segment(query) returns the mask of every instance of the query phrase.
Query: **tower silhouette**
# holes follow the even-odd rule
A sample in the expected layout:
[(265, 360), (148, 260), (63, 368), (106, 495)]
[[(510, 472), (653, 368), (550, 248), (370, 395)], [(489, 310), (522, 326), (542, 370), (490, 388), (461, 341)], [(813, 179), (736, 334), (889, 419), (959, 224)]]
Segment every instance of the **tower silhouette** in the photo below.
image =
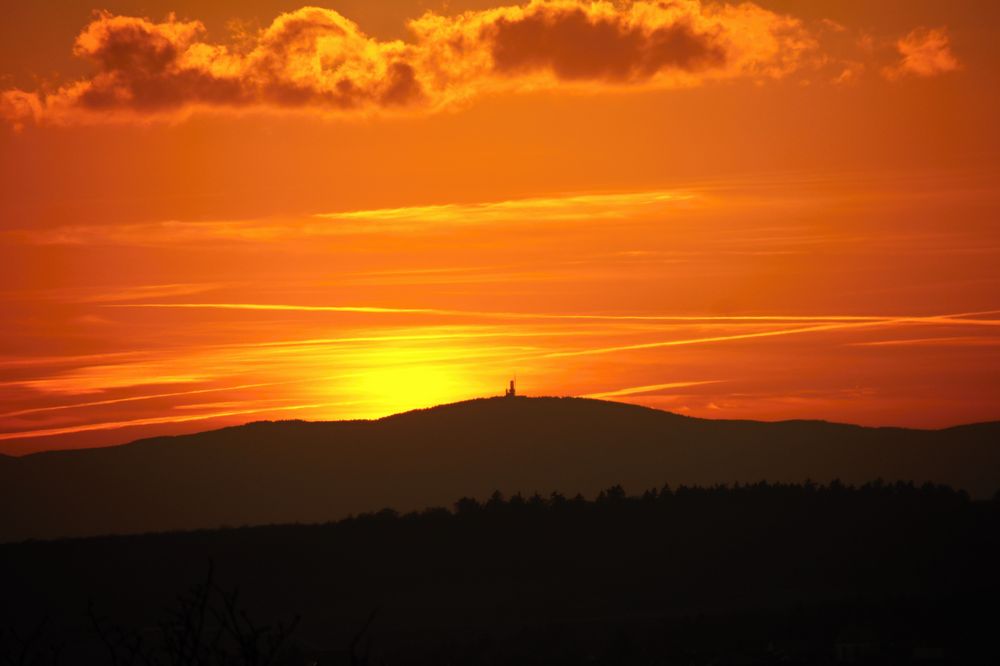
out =
[(512, 398), (516, 397), (515, 380), (511, 379), (509, 383), (509, 387), (505, 390), (505, 398)]

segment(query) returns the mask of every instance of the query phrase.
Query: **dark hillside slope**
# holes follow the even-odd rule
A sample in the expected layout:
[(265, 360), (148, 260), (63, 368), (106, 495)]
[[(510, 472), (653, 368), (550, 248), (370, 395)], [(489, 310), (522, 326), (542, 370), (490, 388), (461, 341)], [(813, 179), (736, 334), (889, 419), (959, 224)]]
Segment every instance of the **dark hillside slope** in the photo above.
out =
[(980, 496), (991, 496), (1000, 485), (1000, 422), (937, 431), (873, 428), (805, 421), (774, 423), (702, 420), (620, 403), (568, 398), (477, 399), (398, 415), (375, 421), (311, 422), (263, 422), (192, 435), (149, 439), (118, 447), (29, 455), (0, 466), (0, 540), (167, 530), (250, 524), (325, 521), (387, 505), (402, 510), (445, 504), (462, 495), (479, 496), (487, 487), (512, 492), (593, 493), (616, 482), (631, 488), (758, 481), (840, 480), (857, 484), (877, 478), (945, 483)]

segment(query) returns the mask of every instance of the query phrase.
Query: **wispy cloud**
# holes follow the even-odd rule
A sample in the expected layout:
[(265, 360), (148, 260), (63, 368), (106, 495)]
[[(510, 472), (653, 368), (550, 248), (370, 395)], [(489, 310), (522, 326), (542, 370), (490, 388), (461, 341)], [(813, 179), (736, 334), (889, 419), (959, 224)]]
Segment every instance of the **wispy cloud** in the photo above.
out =
[(895, 44), (901, 58), (898, 63), (883, 70), (883, 74), (890, 79), (896, 79), (906, 76), (931, 77), (955, 71), (960, 68), (960, 63), (952, 51), (948, 31), (944, 28), (917, 28), (898, 40)]
[(335, 220), (377, 222), (419, 222), (423, 223), (446, 222), (450, 223), (461, 222), (477, 223), (500, 221), (545, 221), (624, 218), (647, 209), (654, 209), (667, 205), (696, 199), (697, 195), (691, 192), (669, 191), (649, 191), (632, 193), (616, 193), (543, 197), (484, 203), (433, 205), (319, 214), (320, 218)]
[(137, 360), (148, 353), (141, 351), (125, 351), (123, 352), (115, 352), (88, 354), (49, 355), (39, 356), (0, 357), (0, 364), (5, 368), (32, 367), (57, 366), (79, 364), (118, 362)]
[(270, 406), (188, 415), (175, 415), (160, 417), (153, 417), (119, 421), (109, 421), (60, 427), (0, 433), (0, 441), (66, 435), (92, 431), (154, 425), (175, 424), (263, 413), (317, 409), (346, 404), (330, 402), (326, 403), (305, 404), (285, 406)]
[(19, 386), (43, 393), (78, 394), (98, 393), (111, 389), (158, 385), (179, 384), (194, 384), (211, 380), (213, 376), (203, 368), (192, 371), (192, 366), (181, 368), (160, 360), (152, 360), (120, 364), (87, 366), (79, 368), (54, 376), (12, 382)]
[(264, 383), (249, 384), (182, 391), (133, 396), (95, 401), (73, 403), (22, 409), (0, 414), (1, 419), (47, 412), (79, 409), (102, 406), (175, 397), (187, 396), (219, 392), (232, 392), (255, 388), (269, 387), (288, 384), (291, 382), (268, 382)]
[(82, 296), (77, 299), (80, 303), (93, 302), (108, 302), (160, 298), (176, 296), (188, 296), (218, 289), (227, 285), (229, 283), (179, 283), (175, 284), (144, 285), (128, 286), (98, 290), (94, 293)]
[[(170, 221), (123, 224), (68, 225), (45, 229), (17, 229), (0, 232), (0, 236), (16, 242), (40, 245), (105, 245), (147, 247), (197, 245), (213, 241), (250, 243), (302, 239), (308, 241), (319, 238), (411, 229), (424, 229), (438, 225), (543, 222), (624, 219), (661, 212), (682, 203), (691, 204), (702, 197), (694, 192), (655, 190), (638, 192), (592, 194), (570, 194), (481, 203), (432, 205), (322, 213), (304, 217), (194, 222)], [(134, 298), (138, 298), (195, 293), (225, 286), (221, 284), (177, 284), (135, 287)], [(120, 292), (110, 292), (104, 296), (106, 300), (122, 300)]]
[[(76, 246), (96, 246), (100, 245), (146, 247), (196, 245), (211, 241), (255, 243), (303, 236), (330, 235), (344, 231), (331, 229), (318, 229), (318, 225), (309, 225), (293, 220), (236, 220), (232, 221), (171, 221), (122, 224), (68, 225), (45, 229), (17, 229), (0, 232), (0, 236), (12, 241), (37, 245)], [(185, 293), (196, 293), (195, 285), (189, 285), (192, 290)], [(185, 289), (189, 286), (177, 285), (177, 289)]]

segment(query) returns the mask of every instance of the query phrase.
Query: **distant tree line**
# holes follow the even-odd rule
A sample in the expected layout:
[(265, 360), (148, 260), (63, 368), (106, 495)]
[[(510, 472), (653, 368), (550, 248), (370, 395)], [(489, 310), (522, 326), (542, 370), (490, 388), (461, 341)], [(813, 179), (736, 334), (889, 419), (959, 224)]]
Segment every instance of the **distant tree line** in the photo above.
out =
[[(0, 665), (94, 664), (168, 666), (493, 663), (528, 664), (709, 664), (754, 655), (752, 663), (824, 663), (855, 650), (878, 662), (914, 663), (919, 638), (956, 664), (997, 653), (988, 629), (999, 617), (994, 599), (1000, 590), (1000, 497), (978, 502), (944, 485), (876, 481), (862, 485), (762, 483), (651, 489), (632, 495), (616, 485), (590, 499), (558, 493), (460, 498), (452, 508), (433, 508), (402, 514), (389, 508), (317, 525), (281, 525), (0, 545)], [(419, 649), (409, 633), (418, 625)], [(203, 581), (188, 588), (199, 568)]]
[[(644, 507), (679, 507), (699, 505), (731, 506), (748, 502), (765, 503), (805, 502), (815, 504), (836, 502), (840, 506), (846, 502), (860, 504), (886, 501), (917, 506), (956, 506), (970, 502), (968, 493), (941, 484), (904, 482), (887, 483), (881, 479), (858, 486), (846, 485), (836, 479), (828, 484), (817, 484), (810, 481), (800, 484), (770, 483), (763, 481), (751, 484), (719, 484), (711, 486), (679, 486), (675, 489), (668, 485), (647, 490), (639, 495), (628, 495), (622, 486), (616, 485), (599, 492), (592, 501), (579, 494), (569, 498), (555, 491), (546, 497), (536, 493), (526, 497), (518, 493), (507, 498), (497, 490), (485, 502), (464, 496), (455, 503), (453, 513), (459, 517), (484, 512), (547, 510), (553, 511), (572, 510), (598, 512), (612, 510), (640, 509)], [(396, 511), (386, 509), (373, 514), (363, 514), (359, 519), (399, 517)], [(442, 514), (443, 509), (429, 509), (422, 512), (410, 513), (403, 517), (413, 519), (426, 515)]]

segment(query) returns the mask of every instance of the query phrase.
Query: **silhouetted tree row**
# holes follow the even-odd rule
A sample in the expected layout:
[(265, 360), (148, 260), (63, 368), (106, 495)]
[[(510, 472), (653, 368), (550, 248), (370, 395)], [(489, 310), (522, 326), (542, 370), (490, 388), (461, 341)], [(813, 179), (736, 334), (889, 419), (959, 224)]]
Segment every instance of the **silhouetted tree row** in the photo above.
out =
[[(1000, 590), (1000, 501), (973, 501), (964, 493), (941, 485), (874, 482), (862, 486), (762, 483), (732, 486), (657, 488), (632, 495), (616, 485), (589, 499), (560, 493), (462, 498), (452, 506), (403, 514), (387, 509), (326, 524), (267, 526), (0, 545), (0, 660), (0, 664), (362, 664), (704, 664), (737, 661), (755, 663), (828, 663), (841, 651), (857, 650), (880, 663), (913, 663), (923, 640), (930, 654), (946, 653), (952, 663), (985, 663), (978, 657), (995, 654), (991, 630), (1000, 620), (995, 601)], [(180, 597), (211, 559), (218, 572)]]
[[(527, 497), (519, 493), (507, 498), (497, 490), (484, 502), (466, 496), (455, 503), (453, 512), (458, 515), (470, 515), (480, 511), (562, 510), (569, 509), (586, 510), (628, 505), (638, 507), (654, 505), (667, 506), (679, 506), (688, 503), (734, 504), (748, 502), (843, 502), (852, 500), (859, 503), (882, 502), (907, 503), (918, 505), (957, 506), (970, 501), (967, 493), (944, 485), (928, 483), (917, 485), (911, 482), (888, 483), (878, 480), (858, 486), (844, 484), (836, 480), (826, 485), (806, 481), (802, 484), (760, 483), (708, 486), (680, 486), (675, 489), (668, 485), (647, 490), (639, 495), (628, 495), (622, 486), (616, 485), (602, 491), (591, 501), (579, 494), (569, 498), (558, 492), (545, 496), (535, 493)], [(396, 512), (389, 509), (372, 514), (365, 514), (359, 518), (383, 518), (397, 516)], [(442, 509), (429, 509), (409, 516), (441, 514)]]

